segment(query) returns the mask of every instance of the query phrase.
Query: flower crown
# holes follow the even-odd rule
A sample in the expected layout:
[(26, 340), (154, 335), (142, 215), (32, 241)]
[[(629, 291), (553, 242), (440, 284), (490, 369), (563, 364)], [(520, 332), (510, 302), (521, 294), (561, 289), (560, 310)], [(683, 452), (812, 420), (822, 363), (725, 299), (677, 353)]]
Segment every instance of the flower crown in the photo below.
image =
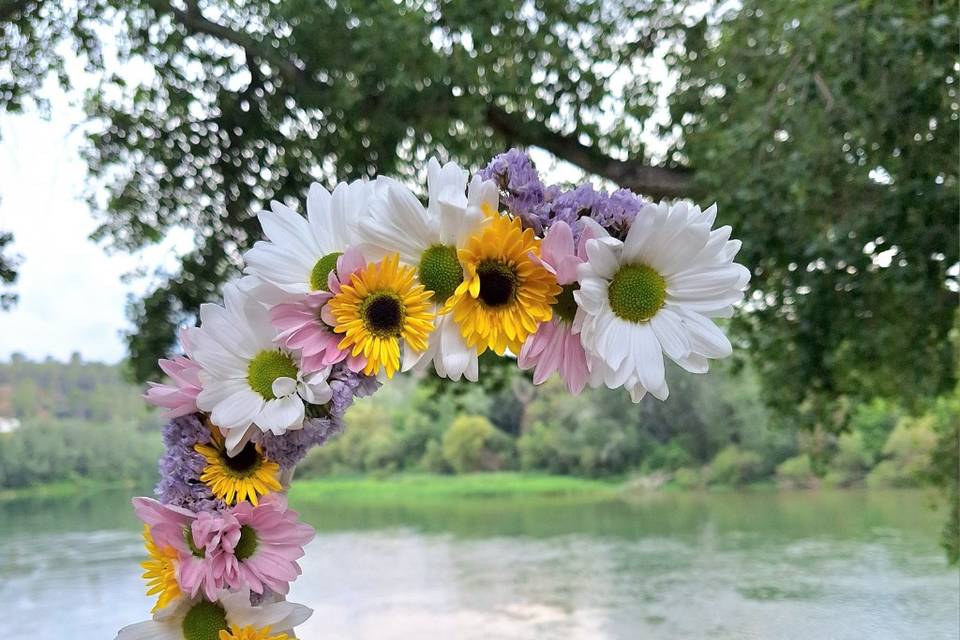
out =
[(297, 562), (314, 533), (287, 505), (283, 494), (296, 464), (311, 447), (342, 431), (344, 413), (356, 398), (374, 393), (380, 382), (402, 371), (432, 369), (439, 377), (478, 381), (478, 356), (487, 350), (514, 356), (520, 369), (531, 370), (535, 385), (558, 373), (572, 395), (590, 387), (625, 388), (636, 403), (648, 393), (663, 401), (668, 395), (663, 355), (691, 373), (706, 373), (709, 360), (729, 356), (732, 345), (712, 319), (730, 316), (748, 284), (750, 271), (733, 261), (740, 247), (727, 226), (714, 229), (716, 207), (649, 202), (624, 188), (610, 193), (585, 184), (569, 190), (544, 185), (526, 153), (513, 150), (498, 156), (472, 180), (458, 165), (428, 161), (426, 207), (404, 184), (389, 178), (338, 184), (331, 193), (316, 183), (309, 190), (305, 217), (277, 201), (258, 215), (265, 237), (245, 254), (245, 276), (225, 286), (223, 304), (202, 304), (199, 325), (180, 332), (183, 355), (159, 361), (171, 384), (150, 384), (145, 400), (168, 410), (158, 498), (135, 498), (134, 508), (145, 525), (147, 594), (158, 596), (153, 619), (121, 629), (118, 640), (167, 637), (188, 640), (287, 640), (311, 610), (282, 599), (301, 570)]

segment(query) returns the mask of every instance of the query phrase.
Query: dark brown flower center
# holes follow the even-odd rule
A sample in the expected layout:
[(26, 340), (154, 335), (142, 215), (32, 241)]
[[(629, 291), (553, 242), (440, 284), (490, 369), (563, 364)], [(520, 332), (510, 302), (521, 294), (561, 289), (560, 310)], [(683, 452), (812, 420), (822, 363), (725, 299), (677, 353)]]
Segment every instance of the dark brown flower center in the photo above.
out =
[(362, 310), (362, 316), (365, 324), (370, 332), (381, 337), (394, 337), (400, 335), (403, 321), (403, 307), (399, 298), (394, 293), (373, 293), (364, 303)]
[(509, 265), (497, 261), (487, 260), (480, 263), (477, 268), (477, 275), (480, 281), (480, 289), (479, 296), (482, 302), (491, 307), (498, 307), (511, 303), (515, 298), (519, 281), (515, 272)]
[(240, 452), (235, 456), (231, 457), (224, 451), (221, 456), (225, 466), (234, 471), (240, 473), (246, 472), (255, 467), (260, 460), (260, 456), (253, 442), (248, 442)]

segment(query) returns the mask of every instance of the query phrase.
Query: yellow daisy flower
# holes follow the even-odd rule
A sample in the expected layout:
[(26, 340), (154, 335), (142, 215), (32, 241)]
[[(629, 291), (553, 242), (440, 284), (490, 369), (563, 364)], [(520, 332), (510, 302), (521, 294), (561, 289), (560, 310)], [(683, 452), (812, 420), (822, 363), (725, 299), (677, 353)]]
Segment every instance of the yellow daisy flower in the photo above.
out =
[(282, 633), (275, 635), (270, 635), (271, 628), (269, 626), (257, 629), (251, 626), (240, 627), (237, 625), (230, 625), (230, 630), (219, 630), (219, 640), (289, 640), (290, 636), (286, 633)]
[(174, 600), (182, 595), (177, 578), (177, 551), (169, 547), (159, 548), (153, 538), (149, 526), (145, 525), (143, 535), (146, 549), (150, 558), (139, 565), (146, 571), (141, 575), (147, 582), (147, 596), (158, 595), (158, 600), (150, 612), (154, 613), (165, 608)]
[(523, 230), (519, 219), (493, 215), (482, 229), (469, 239), (464, 248), (459, 251), (459, 258), (464, 270), (464, 279), (447, 302), (444, 311), (452, 313), (466, 344), (482, 353), (489, 348), (502, 356), (508, 348), (517, 355), (525, 339), (537, 330), (539, 323), (550, 320), (554, 304), (561, 289), (553, 275), (531, 256), (540, 256), (540, 242), (530, 229)]
[(426, 350), (429, 336), (433, 328), (434, 314), (431, 300), (433, 293), (417, 282), (415, 267), (399, 266), (399, 254), (391, 254), (378, 262), (368, 264), (353, 274), (350, 279), (328, 303), (334, 322), (334, 332), (345, 335), (337, 348), (349, 349), (354, 357), (361, 355), (367, 360), (362, 373), (369, 375), (375, 374), (384, 368), (389, 379), (400, 367), (401, 339), (407, 348), (419, 352)]
[(241, 501), (248, 501), (257, 506), (259, 496), (282, 490), (282, 486), (279, 480), (280, 467), (277, 463), (266, 458), (259, 445), (249, 442), (233, 458), (227, 455), (224, 438), (218, 428), (211, 425), (211, 440), (209, 444), (195, 444), (194, 449), (206, 459), (207, 463), (200, 475), (200, 480), (209, 487), (214, 496), (231, 505)]

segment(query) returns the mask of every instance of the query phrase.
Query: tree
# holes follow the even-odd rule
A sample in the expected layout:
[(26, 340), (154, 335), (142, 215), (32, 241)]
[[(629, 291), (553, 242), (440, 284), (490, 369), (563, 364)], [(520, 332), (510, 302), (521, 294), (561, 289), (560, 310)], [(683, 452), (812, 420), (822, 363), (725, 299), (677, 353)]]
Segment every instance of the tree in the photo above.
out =
[(946, 338), (957, 305), (956, 282), (946, 271), (958, 262), (958, 131), (956, 2), (846, 2), (802, 0), (790, 2), (744, 2), (741, 9), (723, 12), (715, 28), (688, 30), (684, 55), (672, 54), (667, 63), (680, 74), (671, 100), (672, 123), (687, 123), (670, 157), (697, 167), (697, 191), (724, 204), (725, 218), (745, 241), (740, 258), (755, 271), (749, 313), (738, 315), (737, 327), (776, 408), (786, 417), (805, 409), (802, 421), (829, 429), (844, 425), (847, 417), (836, 398), (904, 397), (908, 402), (952, 388), (956, 374)]
[(11, 233), (0, 231), (0, 310), (6, 310), (13, 306), (17, 300), (16, 294), (8, 287), (16, 281), (18, 275), (17, 268), (20, 259), (14, 255), (5, 255), (5, 251), (8, 245), (12, 243), (13, 237)]
[[(725, 3), (594, 0), (492, 0), (423, 2), (384, 0), (313, 1), (83, 0), (69, 7), (49, 0), (1, 0), (0, 105), (16, 109), (37, 95), (43, 78), (52, 73), (67, 81), (55, 42), (68, 40), (102, 81), (85, 102), (95, 127), (85, 153), (96, 187), (106, 187), (107, 198), (90, 197), (104, 221), (94, 237), (129, 251), (158, 240), (173, 226), (197, 229), (197, 248), (129, 309), (136, 328), (127, 338), (134, 371), (140, 379), (153, 375), (154, 359), (171, 348), (174, 324), (190, 317), (238, 267), (240, 254), (259, 233), (252, 213), (270, 200), (299, 201), (312, 179), (325, 183), (383, 172), (409, 176), (435, 151), (474, 167), (510, 145), (537, 146), (592, 173), (654, 198), (684, 195), (721, 203), (722, 221), (734, 223), (745, 247), (741, 260), (754, 269), (756, 292), (735, 327), (757, 364), (771, 403), (785, 414), (832, 428), (845, 420), (832, 401), (841, 396), (917, 396), (950, 387), (956, 374), (943, 346), (953, 301), (946, 270), (957, 261), (956, 88), (956, 1), (900, 3), (803, 0)], [(661, 134), (674, 145), (662, 159), (647, 150), (638, 131), (657, 122), (656, 105), (675, 83)], [(139, 83), (112, 72), (103, 49), (148, 71)], [(652, 73), (662, 57), (668, 73)]]

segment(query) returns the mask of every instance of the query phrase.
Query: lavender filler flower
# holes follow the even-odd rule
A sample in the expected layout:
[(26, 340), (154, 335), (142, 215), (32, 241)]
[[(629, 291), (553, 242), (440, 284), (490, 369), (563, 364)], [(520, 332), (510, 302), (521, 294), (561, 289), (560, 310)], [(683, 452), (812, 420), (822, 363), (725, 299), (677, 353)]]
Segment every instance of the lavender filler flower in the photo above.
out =
[(159, 462), (160, 480), (154, 492), (162, 503), (183, 507), (197, 512), (221, 509), (225, 506), (223, 502), (215, 498), (209, 488), (198, 479), (206, 463), (205, 458), (194, 450), (194, 444), (207, 444), (210, 440), (210, 432), (199, 414), (192, 414), (172, 419), (163, 429), (163, 439), (165, 451)]
[(537, 171), (528, 155), (519, 149), (512, 149), (507, 152), (494, 157), (487, 167), (480, 171), (482, 179), (494, 181), (500, 189), (501, 201), (513, 214), (518, 216), (526, 227), (532, 228), (538, 233), (543, 230), (543, 221), (538, 213), (538, 209), (545, 199), (545, 190)]
[(544, 185), (529, 156), (521, 150), (515, 148), (496, 156), (480, 173), (483, 178), (494, 181), (500, 189), (501, 202), (506, 209), (521, 219), (522, 224), (540, 234), (558, 221), (566, 222), (578, 237), (582, 226), (578, 221), (584, 217), (590, 217), (604, 227), (614, 237), (624, 239), (629, 228), (645, 201), (630, 190), (620, 189), (610, 193), (604, 190), (597, 190), (588, 182), (566, 191), (558, 185)]

